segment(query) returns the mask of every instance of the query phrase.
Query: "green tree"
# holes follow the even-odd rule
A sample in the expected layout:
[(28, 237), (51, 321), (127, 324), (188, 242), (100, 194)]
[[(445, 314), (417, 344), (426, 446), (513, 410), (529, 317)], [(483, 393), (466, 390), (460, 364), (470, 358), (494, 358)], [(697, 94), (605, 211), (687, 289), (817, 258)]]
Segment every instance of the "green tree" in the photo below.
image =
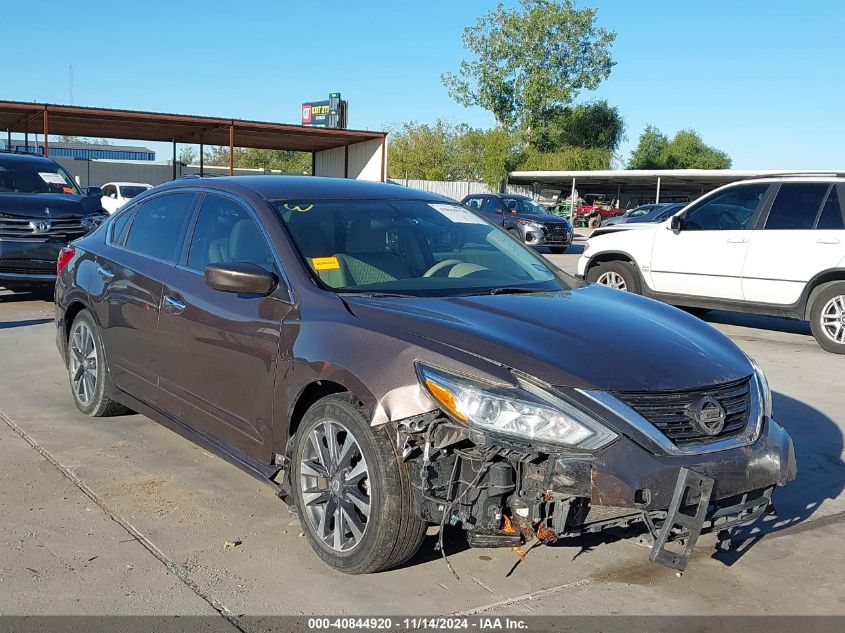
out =
[(112, 144), (109, 140), (101, 138), (94, 138), (74, 136), (64, 135), (60, 135), (57, 140), (62, 143), (81, 144), (108, 145)]
[(612, 156), (610, 149), (597, 147), (591, 148), (568, 146), (553, 152), (540, 152), (531, 148), (525, 151), (516, 169), (523, 171), (544, 171), (593, 170), (609, 169)]
[(456, 173), (455, 148), (460, 132), (455, 125), (443, 120), (439, 120), (432, 124), (406, 122), (391, 130), (388, 146), (388, 176), (392, 178), (401, 178), (435, 180), (448, 180), (460, 176)]
[(669, 169), (679, 169), (683, 168), (696, 169), (723, 169), (730, 168), (732, 162), (730, 158), (725, 152), (705, 144), (698, 133), (691, 129), (686, 129), (678, 132), (666, 149), (665, 162), (665, 167)]
[(516, 124), (528, 131), (545, 111), (553, 106), (570, 104), (582, 89), (593, 90), (609, 75), (614, 64), (609, 51), (616, 35), (596, 25), (596, 10), (588, 8), (577, 10), (571, 0), (521, 0), (517, 9), (506, 9), (502, 3), (463, 31), (462, 42), (472, 57), (461, 62), (458, 73), (446, 73), (441, 78), (451, 97), (465, 106), (478, 106), (491, 111), (499, 125), (509, 127)]
[(460, 175), (460, 179), (482, 181), (491, 189), (498, 190), (507, 179), (509, 171), (516, 160), (515, 151), (516, 144), (513, 135), (503, 128), (495, 128), (490, 130), (470, 129), (462, 130), (456, 141), (456, 170)]
[(654, 126), (648, 124), (639, 139), (638, 145), (632, 153), (628, 165), (628, 169), (661, 169), (665, 168), (665, 156), (669, 141), (667, 137)]
[(556, 152), (566, 147), (603, 148), (615, 153), (624, 138), (625, 123), (617, 108), (609, 105), (606, 100), (574, 106), (554, 106), (544, 111), (536, 123), (531, 135), (531, 146), (542, 152)]
[(700, 135), (692, 129), (680, 130), (671, 140), (654, 126), (648, 125), (640, 137), (638, 145), (632, 153), (628, 165), (628, 169), (725, 169), (730, 167), (733, 162), (725, 152), (704, 143)]
[[(280, 150), (270, 150), (250, 148), (234, 148), (234, 161), (235, 168), (271, 169), (293, 174), (311, 174), (311, 153)], [(229, 148), (224, 146), (211, 146), (205, 148), (204, 157), (204, 163), (213, 166), (229, 166)]]
[(177, 160), (181, 163), (186, 165), (195, 163), (197, 159), (197, 152), (190, 146), (182, 146), (180, 149)]

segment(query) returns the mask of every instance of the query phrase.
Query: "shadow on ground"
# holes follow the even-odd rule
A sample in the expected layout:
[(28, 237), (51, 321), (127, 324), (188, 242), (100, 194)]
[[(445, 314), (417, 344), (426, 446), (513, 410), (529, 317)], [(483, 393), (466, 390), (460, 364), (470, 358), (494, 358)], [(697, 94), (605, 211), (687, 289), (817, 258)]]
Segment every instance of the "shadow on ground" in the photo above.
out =
[(776, 513), (765, 516), (753, 524), (739, 529), (736, 533), (734, 541), (739, 544), (736, 550), (725, 552), (717, 552), (713, 557), (731, 566), (757, 543), (768, 535), (778, 531), (796, 526), (806, 521), (816, 513), (825, 501), (839, 498), (845, 488), (845, 464), (842, 460), (843, 442), (843, 431), (826, 415), (806, 404), (780, 393), (773, 393), (774, 418), (785, 427), (794, 441), (798, 471), (796, 480), (775, 491), (773, 497)]

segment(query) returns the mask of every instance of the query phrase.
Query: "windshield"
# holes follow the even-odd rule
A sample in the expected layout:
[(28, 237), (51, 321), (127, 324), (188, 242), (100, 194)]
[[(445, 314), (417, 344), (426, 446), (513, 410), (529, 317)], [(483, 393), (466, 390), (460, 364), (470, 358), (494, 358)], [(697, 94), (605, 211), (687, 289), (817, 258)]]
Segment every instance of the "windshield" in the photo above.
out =
[(540, 205), (527, 198), (515, 197), (503, 197), (502, 200), (507, 210), (511, 212), (515, 210), (517, 213), (540, 214), (551, 214), (548, 210)]
[(72, 178), (64, 169), (57, 165), (48, 163), (19, 161), (15, 160), (0, 164), (0, 193), (43, 194), (82, 194)]
[(125, 199), (133, 198), (134, 197), (149, 189), (149, 187), (143, 186), (130, 186), (126, 185), (120, 187), (121, 196)]
[(490, 292), (494, 288), (521, 291), (558, 291), (569, 287), (543, 260), (516, 241), (504, 231), (457, 204), (418, 201), (368, 200), (299, 200), (273, 203), (308, 267), (323, 286), (338, 292), (406, 294), (418, 296), (455, 296)]

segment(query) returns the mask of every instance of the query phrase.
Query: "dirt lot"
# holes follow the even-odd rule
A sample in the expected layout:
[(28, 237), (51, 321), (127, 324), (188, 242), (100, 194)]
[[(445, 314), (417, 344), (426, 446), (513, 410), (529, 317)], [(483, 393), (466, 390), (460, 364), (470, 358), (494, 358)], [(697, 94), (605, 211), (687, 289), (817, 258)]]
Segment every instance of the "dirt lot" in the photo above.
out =
[[(843, 456), (845, 358), (822, 352), (802, 323), (717, 312), (706, 317), (761, 363), (773, 386), (775, 415), (796, 440), (799, 480), (776, 493), (777, 515), (755, 530), (741, 552), (714, 558), (711, 541), (704, 539), (684, 575), (647, 563), (647, 550), (626, 540), (584, 540), (536, 550), (507, 578), (516, 558), (509, 550), (467, 550), (459, 534), (449, 534), (446, 545), (461, 580), (455, 580), (433, 549), (433, 534), (415, 560), (401, 569), (373, 576), (350, 577), (329, 570), (312, 554), (294, 518), (269, 487), (141, 415), (91, 420), (75, 410), (53, 339), (52, 304), (39, 297), (0, 292), (0, 512), (0, 614), (426, 614), (473, 613), (556, 614), (754, 614), (845, 613), (841, 576), (845, 555), (845, 466)], [(549, 257), (564, 269), (573, 270), (577, 254)], [(226, 540), (241, 544), (227, 549)]]

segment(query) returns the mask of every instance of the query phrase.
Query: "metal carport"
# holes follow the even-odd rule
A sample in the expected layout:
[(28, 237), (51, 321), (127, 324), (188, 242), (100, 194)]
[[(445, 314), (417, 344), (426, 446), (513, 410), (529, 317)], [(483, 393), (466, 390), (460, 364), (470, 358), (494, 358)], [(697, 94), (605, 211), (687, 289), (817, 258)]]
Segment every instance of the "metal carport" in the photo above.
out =
[(230, 150), (229, 172), (234, 172), (234, 147), (311, 152), (312, 156), (312, 174), (317, 175), (384, 181), (386, 172), (386, 133), (377, 131), (326, 129), (279, 123), (236, 119), (26, 102), (0, 101), (0, 130), (5, 130), (10, 142), (12, 132), (23, 133), (27, 140), (30, 133), (43, 133), (45, 154), (49, 155), (48, 134), (59, 135), (172, 142), (175, 175), (176, 143), (199, 144), (202, 162), (202, 145), (228, 146)]

